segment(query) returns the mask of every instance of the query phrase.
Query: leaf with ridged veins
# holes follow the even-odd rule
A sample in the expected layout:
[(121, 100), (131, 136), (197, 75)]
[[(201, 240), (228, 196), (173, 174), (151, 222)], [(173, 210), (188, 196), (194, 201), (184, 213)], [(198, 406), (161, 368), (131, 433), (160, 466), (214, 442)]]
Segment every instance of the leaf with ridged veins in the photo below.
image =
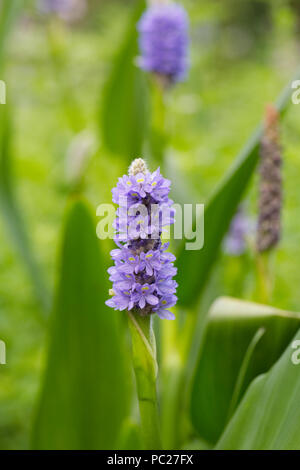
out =
[(216, 443), (250, 383), (255, 377), (269, 370), (283, 352), (300, 326), (300, 314), (280, 310), (267, 306), (231, 298), (219, 298), (212, 306), (208, 316), (206, 329), (193, 381), (190, 410), (192, 423), (200, 436), (212, 444)]
[[(300, 435), (299, 431), (300, 413), (299, 403), (300, 399), (300, 375), (299, 371), (300, 343), (300, 329), (288, 344), (284, 353), (268, 373), (260, 376), (253, 381), (246, 393), (236, 412), (226, 428), (217, 445), (217, 449), (232, 449), (237, 450), (241, 449), (258, 450), (300, 450)], [(294, 353), (296, 362), (291, 361)]]

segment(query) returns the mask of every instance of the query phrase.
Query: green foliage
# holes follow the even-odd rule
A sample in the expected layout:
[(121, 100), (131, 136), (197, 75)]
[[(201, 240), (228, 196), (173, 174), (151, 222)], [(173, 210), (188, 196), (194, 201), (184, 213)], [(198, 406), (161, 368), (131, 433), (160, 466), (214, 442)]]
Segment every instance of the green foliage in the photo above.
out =
[(102, 118), (101, 123), (104, 143), (111, 152), (121, 155), (130, 161), (135, 157), (141, 155), (147, 124), (147, 111), (148, 107), (147, 100), (148, 96), (144, 75), (135, 63), (138, 53), (136, 24), (141, 14), (145, 7), (145, 0), (137, 0), (129, 25), (128, 30), (114, 63), (104, 91), (102, 110)]
[[(12, 144), (11, 137), (12, 133), (11, 110), (9, 106), (0, 104), (0, 203), (1, 211), (7, 226), (8, 232), (27, 270), (32, 281), (37, 299), (38, 299), (46, 312), (50, 304), (50, 297), (41, 272), (36, 260), (31, 246), (31, 242), (27, 232), (27, 228), (23, 219), (21, 209), (16, 197), (13, 177), (12, 164)], [(1, 79), (3, 78), (4, 68), (4, 58), (6, 49), (6, 45), (12, 25), (23, 2), (19, 0), (12, 0), (9, 2), (2, 2), (0, 6), (0, 63)]]
[[(217, 258), (220, 246), (224, 236), (228, 230), (232, 218), (236, 212), (239, 203), (244, 194), (255, 169), (259, 158), (259, 145), (262, 133), (262, 126), (260, 125), (250, 138), (241, 152), (235, 160), (232, 166), (227, 174), (218, 186), (205, 208), (204, 223), (204, 246), (202, 250), (189, 251), (185, 249), (186, 240), (182, 241), (177, 260), (178, 272), (177, 278), (179, 285), (178, 291), (179, 303), (185, 306), (194, 306), (205, 286), (207, 281), (212, 267)], [(277, 107), (280, 112), (284, 112), (286, 108), (291, 102), (291, 85), (289, 83), (278, 100)], [(295, 79), (299, 77), (300, 72), (298, 72)], [(194, 273), (188, 277), (187, 273)]]
[[(300, 325), (300, 315), (275, 309), (271, 307), (229, 298), (220, 298), (212, 306), (208, 317), (206, 331), (204, 336), (193, 382), (191, 401), (191, 419), (200, 436), (210, 442), (215, 443), (220, 436), (233, 411), (250, 383), (256, 376), (267, 371), (281, 355)], [(255, 334), (260, 331), (259, 336)]]
[(300, 330), (298, 331), (293, 340), (287, 347), (283, 355), (267, 374), (258, 377), (250, 386), (241, 403), (217, 445), (217, 449), (260, 449), (269, 450), (273, 449), (296, 450), (300, 447), (299, 425), (300, 415), (299, 403), (300, 395), (300, 382), (299, 365), (292, 363), (292, 354), (296, 352), (291, 346), (294, 341), (298, 341), (298, 351), (299, 347)]
[(128, 415), (130, 401), (129, 386), (130, 375), (126, 366), (128, 358), (123, 346), (120, 324), (120, 317), (104, 305), (108, 290), (106, 271), (99, 250), (94, 221), (90, 214), (89, 209), (83, 201), (79, 200), (73, 202), (68, 212), (65, 224), (59, 273), (59, 281), (56, 302), (50, 329), (50, 345), (43, 387), (33, 434), (33, 448), (42, 449), (107, 449), (117, 447), (117, 440), (123, 421)]
[(12, 170), (11, 126), (10, 117), (10, 111), (8, 105), (1, 106), (0, 113), (0, 204), (2, 215), (6, 224), (7, 230), (11, 240), (16, 248), (18, 253), (26, 268), (32, 282), (36, 297), (46, 313), (50, 305), (50, 296), (42, 274), (31, 245), (31, 241), (28, 234), (19, 203), (15, 194)]
[[(261, 127), (256, 131), (224, 179), (233, 157), (263, 113), (264, 102), (271, 100), (292, 72), (298, 58), (292, 31), (295, 18), (284, 0), (269, 8), (272, 25), (267, 34), (250, 34), (265, 22), (248, 22), (252, 0), (232, 13), (225, 2), (179, 0), (187, 7), (191, 20), (191, 70), (187, 82), (172, 87), (163, 97), (154, 86), (149, 97), (145, 76), (134, 63), (138, 54), (136, 23), (146, 5), (144, 0), (90, 2), (86, 18), (74, 25), (38, 12), (35, 1), (3, 0), (0, 4), (0, 78), (7, 81), (9, 105), (0, 108), (0, 246), (0, 338), (6, 342), (8, 364), (0, 367), (0, 448), (28, 448), (32, 409), (36, 411), (32, 443), (34, 448), (104, 448), (135, 449), (160, 446), (159, 423), (164, 448), (210, 449), (227, 426), (217, 448), (300, 448), (296, 431), (299, 420), (297, 368), (272, 375), (281, 360), (261, 379), (256, 379), (258, 374), (270, 370), (298, 327), (298, 315), (242, 302), (221, 299), (212, 309), (202, 343), (203, 323), (210, 301), (223, 294), (251, 298), (254, 274), (251, 252), (246, 254), (247, 264), (239, 258), (221, 258), (222, 272), (215, 263), (223, 236), (256, 168)], [(55, 305), (50, 324), (39, 321), (40, 308), (30, 295), (32, 286), (44, 306), (49, 305), (49, 294), (36, 261), (37, 256), (47, 270), (47, 279), (52, 280), (59, 228), (66, 197), (66, 153), (75, 165), (80, 164), (81, 147), (70, 148), (75, 132), (92, 131), (101, 127), (98, 158), (91, 158), (84, 175), (85, 183), (80, 189), (94, 205), (111, 201), (111, 189), (131, 158), (145, 155), (152, 171), (157, 163), (162, 165), (164, 175), (171, 180), (175, 202), (202, 202), (211, 193), (205, 216), (205, 248), (200, 252), (186, 252), (180, 246), (178, 262), (179, 300), (186, 309), (176, 308), (176, 320), (171, 323), (153, 317), (158, 350), (158, 383), (150, 323), (139, 318), (135, 319), (143, 335), (129, 319), (133, 337), (134, 363), (140, 401), (140, 415), (135, 397), (131, 403), (130, 343), (123, 344), (127, 315), (105, 308), (108, 285), (106, 267), (112, 240), (101, 241), (101, 254), (95, 236), (96, 224), (83, 201), (73, 201), (66, 222)], [(274, 265), (275, 290), (271, 303), (281, 308), (298, 311), (300, 302), (299, 241), (299, 107), (291, 105), (289, 114), (281, 125), (285, 162), (283, 169), (286, 195), (283, 216), (284, 232)], [(249, 212), (256, 218), (256, 192), (254, 184), (249, 190)], [(194, 307), (205, 287), (211, 270), (214, 275), (199, 310)], [(25, 8), (9, 42), (10, 31), (22, 3)], [(42, 363), (45, 332), (50, 342), (44, 370)], [(42, 387), (37, 408), (35, 401), (42, 375)], [(193, 376), (192, 401), (188, 404), (191, 376)], [(156, 397), (159, 401), (160, 424), (157, 419)], [(291, 89), (289, 85), (283, 101), (290, 98)], [(241, 272), (245, 282), (235, 282)], [(22, 265), (26, 266), (29, 276), (24, 276)], [(104, 85), (100, 100), (95, 99)], [(120, 38), (125, 25), (127, 33)]]

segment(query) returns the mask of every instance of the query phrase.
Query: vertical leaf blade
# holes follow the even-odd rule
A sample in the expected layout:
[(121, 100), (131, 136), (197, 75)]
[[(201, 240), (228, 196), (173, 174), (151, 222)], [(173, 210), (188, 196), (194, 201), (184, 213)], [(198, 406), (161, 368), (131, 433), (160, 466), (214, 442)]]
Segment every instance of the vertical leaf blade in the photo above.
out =
[(6, 225), (10, 238), (14, 245), (28, 273), (31, 280), (36, 297), (45, 311), (48, 312), (50, 305), (50, 294), (44, 280), (44, 277), (32, 248), (31, 241), (27, 229), (15, 191), (15, 186), (12, 169), (11, 136), (11, 126), (10, 111), (8, 105), (0, 106), (0, 202), (1, 214)]
[[(192, 386), (191, 405), (190, 409), (192, 422), (202, 438), (212, 443), (216, 443), (227, 423), (233, 410), (251, 382), (256, 376), (269, 370), (280, 356), (300, 325), (300, 314), (282, 311), (267, 306), (229, 298), (220, 298), (213, 305), (209, 314), (207, 326)], [(247, 361), (247, 369), (240, 373), (243, 366), (245, 357), (249, 351), (249, 346), (260, 328), (265, 332), (260, 338)], [(243, 378), (242, 383), (238, 383), (242, 374)], [(235, 394), (238, 384), (238, 396)]]
[(64, 232), (57, 299), (52, 321), (48, 359), (39, 407), (34, 428), (33, 447), (40, 449), (100, 449), (115, 448), (123, 420), (127, 417), (130, 398), (128, 384), (128, 373), (125, 362), (127, 354), (123, 346), (118, 314), (114, 312), (104, 304), (107, 294), (107, 278), (95, 233), (95, 224), (85, 203), (80, 200), (73, 203), (68, 213)]
[[(50, 295), (35, 257), (28, 234), (26, 225), (22, 216), (22, 211), (16, 196), (12, 171), (12, 148), (11, 141), (12, 137), (11, 126), (11, 110), (8, 104), (4, 105), (0, 104), (0, 206), (2, 215), (10, 236), (26, 268), (30, 278), (37, 298), (45, 311), (49, 310), (50, 304)], [(1, 79), (4, 79), (4, 61), (6, 49), (6, 44), (13, 24), (19, 12), (23, 2), (22, 0), (1, 1), (0, 10), (0, 65)]]

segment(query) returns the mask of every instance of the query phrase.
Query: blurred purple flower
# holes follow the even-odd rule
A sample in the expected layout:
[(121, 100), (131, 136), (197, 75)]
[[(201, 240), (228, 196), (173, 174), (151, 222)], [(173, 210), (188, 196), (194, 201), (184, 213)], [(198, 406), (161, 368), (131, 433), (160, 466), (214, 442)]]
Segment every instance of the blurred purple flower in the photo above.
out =
[[(174, 211), (169, 207), (172, 203), (168, 196), (170, 188), (170, 182), (161, 176), (159, 169), (152, 173), (147, 170), (144, 161), (137, 158), (130, 167), (129, 174), (120, 178), (116, 187), (112, 190), (113, 196), (113, 201), (119, 204), (116, 220), (114, 226), (116, 230), (116, 242), (120, 248), (111, 251), (111, 256), (115, 264), (107, 270), (114, 285), (111, 291), (112, 298), (105, 303), (116, 310), (133, 309), (142, 316), (157, 313), (160, 318), (175, 319), (174, 315), (168, 309), (176, 304), (177, 299), (175, 295), (177, 284), (172, 278), (178, 272), (173, 263), (175, 256), (166, 252), (169, 244), (162, 245), (160, 236), (164, 225), (174, 223)], [(131, 217), (131, 209), (143, 209), (146, 214)], [(161, 211), (172, 214), (162, 218), (156, 215)], [(132, 218), (137, 229), (131, 230)], [(152, 209), (154, 205), (158, 210), (153, 213)], [(120, 233), (122, 237), (120, 242)]]
[(244, 253), (247, 247), (246, 243), (246, 239), (253, 227), (250, 218), (247, 216), (242, 208), (239, 208), (236, 214), (232, 220), (229, 231), (225, 239), (224, 244), (224, 253), (234, 256), (238, 256)]
[(87, 7), (86, 0), (39, 0), (39, 5), (40, 9), (43, 13), (52, 14), (56, 14), (65, 21), (70, 22), (77, 21), (81, 19), (84, 15), (86, 11)]
[(141, 56), (139, 58), (138, 62), (141, 68), (147, 71), (152, 72), (167, 79), (170, 83), (181, 81), (185, 78), (188, 67), (188, 50), (189, 38), (188, 33), (189, 25), (187, 13), (183, 7), (175, 3), (168, 3), (160, 5), (154, 5), (148, 8), (140, 20), (137, 27), (139, 32), (139, 43)]

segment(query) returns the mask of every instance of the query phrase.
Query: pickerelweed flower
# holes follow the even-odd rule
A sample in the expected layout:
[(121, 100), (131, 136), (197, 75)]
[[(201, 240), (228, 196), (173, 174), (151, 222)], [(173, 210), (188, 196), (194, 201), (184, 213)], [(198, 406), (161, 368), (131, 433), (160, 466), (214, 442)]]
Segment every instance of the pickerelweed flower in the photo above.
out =
[(261, 145), (260, 185), (259, 206), (259, 213), (257, 233), (257, 251), (260, 253), (268, 251), (274, 247), (280, 241), (281, 225), (282, 186), (281, 166), (282, 166), (281, 150), (279, 138), (278, 112), (273, 106), (269, 105), (266, 111), (266, 116), (265, 120), (264, 133)]
[(187, 13), (183, 7), (178, 4), (172, 2), (170, 3), (154, 4), (148, 8), (141, 18), (138, 24), (140, 55), (138, 62), (140, 67), (145, 70), (156, 74), (166, 82), (173, 83), (181, 81), (185, 78), (188, 67), (188, 50), (189, 38), (188, 33), (189, 25)]
[(116, 231), (115, 240), (118, 247), (110, 252), (115, 265), (107, 269), (114, 287), (110, 291), (112, 297), (105, 303), (116, 310), (133, 310), (143, 316), (156, 313), (160, 318), (175, 319), (174, 314), (167, 310), (175, 305), (177, 300), (176, 293), (177, 284), (173, 277), (178, 272), (174, 266), (175, 256), (167, 251), (168, 243), (162, 243), (161, 236), (164, 227), (174, 223), (174, 211), (171, 207), (173, 202), (169, 199), (170, 181), (164, 178), (160, 173), (160, 168), (150, 174), (143, 159), (135, 159), (130, 167), (129, 174), (120, 178), (116, 187), (112, 189), (113, 201), (119, 205), (114, 226)]

